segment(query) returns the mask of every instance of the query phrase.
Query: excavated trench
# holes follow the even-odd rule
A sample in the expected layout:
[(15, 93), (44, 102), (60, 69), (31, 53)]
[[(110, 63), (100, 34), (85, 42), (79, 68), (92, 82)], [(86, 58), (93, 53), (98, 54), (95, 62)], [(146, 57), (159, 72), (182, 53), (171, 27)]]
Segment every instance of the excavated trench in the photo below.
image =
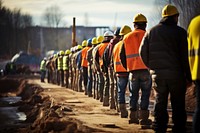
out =
[(89, 132), (98, 131), (83, 125), (80, 121), (70, 118), (60, 116), (59, 112), (62, 107), (58, 105), (52, 105), (50, 96), (44, 96), (40, 93), (44, 90), (41, 87), (33, 84), (29, 84), (25, 78), (21, 78), (17, 76), (10, 77), (0, 77), (0, 129), (0, 133), (25, 133), (30, 132), (28, 133), (49, 132), (69, 132), (76, 133)]

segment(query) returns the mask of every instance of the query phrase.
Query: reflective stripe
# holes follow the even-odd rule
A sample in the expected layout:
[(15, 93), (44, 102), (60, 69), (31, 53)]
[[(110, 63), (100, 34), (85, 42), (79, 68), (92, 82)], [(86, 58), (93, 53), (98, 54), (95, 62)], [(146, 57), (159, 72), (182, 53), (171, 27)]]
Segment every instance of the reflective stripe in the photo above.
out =
[(121, 62), (115, 62), (116, 65), (121, 65)]
[(138, 57), (140, 55), (138, 54), (129, 54), (131, 55), (127, 55), (126, 58), (131, 58)]
[(192, 49), (190, 50), (189, 51), (189, 56), (200, 56), (200, 49)]

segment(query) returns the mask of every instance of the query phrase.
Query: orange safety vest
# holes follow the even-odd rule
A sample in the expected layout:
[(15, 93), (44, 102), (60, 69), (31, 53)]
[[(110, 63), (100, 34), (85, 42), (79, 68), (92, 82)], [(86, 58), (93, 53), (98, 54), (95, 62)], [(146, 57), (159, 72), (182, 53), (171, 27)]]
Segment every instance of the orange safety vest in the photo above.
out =
[(103, 54), (105, 50), (109, 43), (110, 42), (105, 42), (107, 43), (102, 43), (100, 44), (98, 49), (99, 55), (100, 59), (99, 57), (99, 63), (101, 67), (103, 65), (103, 61), (102, 57), (103, 59)]
[(127, 70), (129, 72), (135, 70), (143, 69), (147, 69), (147, 68), (143, 62), (140, 56), (139, 55), (139, 50), (140, 44), (145, 33), (145, 31), (140, 29), (137, 29), (133, 31), (125, 36), (124, 41), (125, 52), (126, 54)]
[(123, 43), (123, 41), (118, 42), (114, 47), (113, 52), (113, 57), (114, 71), (117, 72), (127, 72), (125, 68), (123, 66), (120, 60), (120, 55), (119, 55), (121, 48), (121, 47)]
[(86, 47), (82, 49), (82, 53), (81, 54), (82, 58), (81, 65), (83, 67), (88, 67), (88, 62), (86, 58), (87, 54), (87, 52), (90, 48), (91, 47)]

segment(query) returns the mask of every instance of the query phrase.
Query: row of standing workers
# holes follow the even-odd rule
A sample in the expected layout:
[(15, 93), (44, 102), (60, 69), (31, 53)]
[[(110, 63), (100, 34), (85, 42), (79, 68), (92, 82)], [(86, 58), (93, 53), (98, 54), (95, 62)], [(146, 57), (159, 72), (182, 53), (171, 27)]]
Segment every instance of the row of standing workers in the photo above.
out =
[[(156, 133), (166, 133), (169, 117), (167, 110), (168, 100), (169, 94), (172, 108), (172, 117), (173, 125), (172, 132), (177, 133), (182, 133), (186, 132), (186, 125), (187, 117), (185, 107), (185, 96), (187, 87), (191, 85), (193, 80), (196, 86), (197, 98), (197, 105), (194, 117), (193, 126), (193, 133), (200, 133), (199, 123), (200, 115), (199, 116), (200, 108), (200, 81), (199, 62), (200, 16), (196, 17), (189, 26), (188, 33), (184, 29), (177, 25), (179, 13), (176, 7), (172, 5), (166, 5), (162, 11), (162, 18), (159, 23), (148, 31), (146, 31), (147, 21), (146, 17), (142, 14), (138, 14), (134, 16), (133, 21), (134, 31), (129, 26), (125, 25), (118, 29), (113, 33), (110, 31), (106, 31), (103, 36), (94, 37), (83, 41), (81, 45), (73, 47), (69, 50), (63, 51), (62, 50), (57, 54), (52, 55), (49, 59), (44, 59), (41, 63), (41, 81), (44, 82), (45, 72), (45, 67), (47, 68), (48, 76), (47, 75), (48, 82), (60, 85), (64, 87), (73, 89), (74, 91), (83, 92), (90, 97), (93, 97), (103, 103), (103, 106), (108, 106), (112, 109), (120, 111), (121, 118), (129, 118), (129, 123), (132, 123), (144, 125), (152, 125), (152, 126)], [(155, 90), (154, 120), (149, 119), (149, 101), (152, 88)], [(130, 95), (129, 105), (130, 113), (129, 115), (126, 105), (126, 89), (128, 85)]]

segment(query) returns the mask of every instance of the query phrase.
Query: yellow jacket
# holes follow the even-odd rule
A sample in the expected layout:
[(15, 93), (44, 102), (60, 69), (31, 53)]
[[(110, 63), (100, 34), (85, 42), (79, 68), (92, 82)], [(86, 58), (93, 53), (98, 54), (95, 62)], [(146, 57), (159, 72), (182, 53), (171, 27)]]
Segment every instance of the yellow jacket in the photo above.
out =
[(191, 22), (190, 23), (188, 30), (188, 51), (190, 68), (192, 77), (192, 80), (198, 80), (196, 79), (200, 80), (200, 15), (196, 16), (198, 17), (193, 18)]

